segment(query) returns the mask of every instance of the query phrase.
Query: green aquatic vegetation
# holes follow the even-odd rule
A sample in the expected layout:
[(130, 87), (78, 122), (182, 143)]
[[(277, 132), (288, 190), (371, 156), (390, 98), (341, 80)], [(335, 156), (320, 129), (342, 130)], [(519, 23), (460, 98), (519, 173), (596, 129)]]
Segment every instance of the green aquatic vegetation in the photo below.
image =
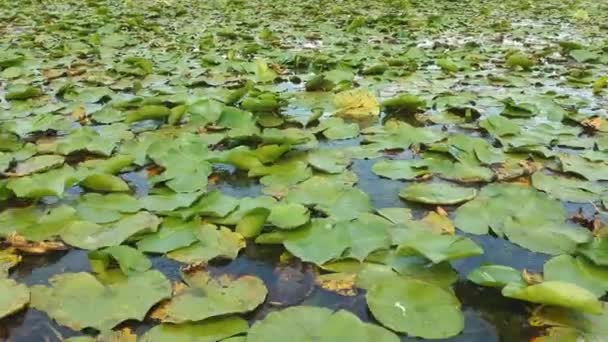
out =
[(522, 300), (549, 330), (538, 340), (603, 339), (607, 334), (599, 327), (605, 315), (606, 251), (608, 117), (606, 111), (606, 5), (603, 1), (422, 1), (414, 0), (317, 2), (303, 1), (50, 0), (45, 2), (0, 0), (0, 215), (0, 288), (0, 317), (6, 317), (6, 339), (45, 340), (57, 331), (73, 340), (212, 341), (397, 341), (404, 338), (441, 339), (522, 340), (531, 338), (523, 322), (528, 314), (510, 300)]

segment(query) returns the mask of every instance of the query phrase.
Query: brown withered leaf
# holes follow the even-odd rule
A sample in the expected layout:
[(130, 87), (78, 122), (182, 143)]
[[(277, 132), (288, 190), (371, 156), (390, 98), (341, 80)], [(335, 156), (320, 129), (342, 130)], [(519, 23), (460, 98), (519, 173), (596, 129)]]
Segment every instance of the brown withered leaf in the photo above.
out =
[(57, 241), (29, 241), (22, 236), (15, 233), (6, 236), (6, 243), (12, 247), (18, 250), (26, 253), (35, 254), (43, 254), (54, 251), (65, 250), (68, 248), (64, 243)]
[(523, 269), (522, 274), (522, 278), (528, 285), (532, 285), (541, 283), (543, 282), (543, 278), (542, 274), (538, 273), (534, 273), (527, 270), (528, 269)]
[(329, 273), (331, 274), (318, 275), (315, 279), (315, 283), (320, 287), (328, 291), (334, 292), (344, 296), (355, 296), (357, 292), (355, 284), (357, 275), (352, 273)]

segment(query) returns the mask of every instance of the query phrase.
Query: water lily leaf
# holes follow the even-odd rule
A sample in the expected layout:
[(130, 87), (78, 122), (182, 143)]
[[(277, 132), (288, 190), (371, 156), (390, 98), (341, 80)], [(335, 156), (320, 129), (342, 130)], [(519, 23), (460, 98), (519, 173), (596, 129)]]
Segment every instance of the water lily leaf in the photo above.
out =
[(484, 187), (475, 199), (458, 208), (455, 213), (455, 222), (457, 227), (463, 231), (475, 234), (486, 234), (489, 228), (499, 236), (506, 236), (513, 242), (531, 250), (551, 254), (560, 254), (574, 251), (577, 245), (589, 241), (590, 237), (589, 231), (581, 227), (567, 225), (565, 221), (567, 217), (560, 202), (549, 199), (547, 195), (532, 188), (518, 185), (495, 184)]
[(307, 208), (302, 205), (295, 203), (279, 203), (271, 209), (268, 219), (269, 223), (281, 229), (293, 229), (306, 224), (309, 220), (310, 214)]
[(177, 218), (168, 217), (164, 219), (158, 232), (145, 235), (142, 239), (137, 242), (137, 248), (143, 252), (158, 253), (165, 253), (184, 247), (189, 246), (198, 241), (195, 230), (203, 226), (200, 220), (184, 221)]
[(423, 281), (412, 279), (408, 279), (398, 282), (382, 282), (370, 288), (367, 293), (366, 297), (370, 310), (376, 319), (383, 325), (395, 331), (418, 337), (434, 339), (445, 338), (457, 335), (464, 327), (464, 317), (460, 309), (460, 303), (454, 294), (442, 288)]
[(399, 194), (400, 197), (410, 201), (427, 204), (452, 205), (457, 204), (471, 200), (477, 195), (477, 191), (475, 189), (462, 187), (445, 183), (416, 183), (404, 188)]
[(52, 152), (67, 155), (79, 151), (86, 151), (104, 156), (110, 156), (120, 141), (129, 139), (133, 137), (132, 133), (126, 130), (127, 127), (122, 124), (115, 124), (111, 126), (105, 126), (105, 130), (101, 129), (97, 130), (90, 127), (84, 127), (74, 130), (68, 135), (57, 139), (47, 144), (42, 145), (38, 143), (38, 149), (43, 152)]
[(129, 186), (122, 178), (110, 174), (98, 173), (90, 173), (84, 177), (80, 184), (85, 188), (93, 191), (112, 192), (126, 192), (130, 190)]
[(206, 194), (201, 197), (193, 204), (189, 208), (181, 209), (168, 214), (170, 215), (177, 216), (186, 219), (196, 215), (203, 217), (225, 217), (230, 213), (238, 206), (239, 202), (236, 198), (226, 195), (218, 191), (213, 191)]
[(380, 112), (380, 104), (372, 93), (365, 89), (359, 88), (353, 90), (349, 90), (339, 93), (334, 96), (334, 104), (336, 108), (335, 115), (356, 118), (361, 118), (378, 116)]
[(581, 254), (590, 260), (597, 265), (602, 266), (608, 266), (608, 237), (604, 236), (599, 237), (595, 237), (590, 241), (582, 245), (577, 249), (577, 253)]
[(125, 119), (125, 123), (132, 123), (137, 121), (146, 120), (163, 120), (171, 114), (171, 110), (167, 107), (159, 105), (146, 105), (132, 112), (128, 113)]
[(66, 226), (76, 219), (75, 210), (67, 205), (62, 205), (57, 207), (42, 210), (34, 206), (19, 208), (11, 208), (4, 211), (0, 214), (0, 221), (1, 225), (0, 234), (5, 237), (14, 233), (18, 234), (31, 241), (40, 241), (53, 238), (60, 234)]
[(235, 228), (235, 232), (236, 232), (242, 235), (246, 238), (253, 238), (259, 235), (262, 231), (265, 223), (270, 214), (270, 209), (264, 208), (255, 208), (246, 213), (238, 223)]
[(593, 52), (586, 49), (574, 49), (576, 50), (571, 50), (569, 53), (570, 56), (580, 63), (591, 62), (597, 60), (599, 57), (599, 55)]
[(320, 265), (325, 263), (330, 260), (340, 257), (345, 250), (350, 246), (350, 234), (348, 230), (344, 229), (335, 229), (334, 225), (325, 220), (313, 220), (306, 226), (295, 231), (287, 237), (283, 243), (286, 249), (295, 256), (306, 262), (311, 262)]
[(155, 212), (162, 212), (164, 211), (169, 212), (180, 208), (189, 207), (199, 198), (200, 198), (202, 194), (201, 192), (184, 193), (174, 193), (164, 193), (148, 195), (143, 197), (139, 200), (143, 209)]
[(246, 332), (249, 327), (246, 320), (235, 316), (222, 317), (224, 318), (211, 319), (201, 322), (185, 324), (164, 324), (156, 325), (140, 338), (142, 342), (155, 342), (172, 341), (195, 342), (207, 342), (228, 341), (226, 338)]
[(527, 286), (517, 283), (510, 283), (502, 289), (502, 294), (507, 297), (518, 299), (535, 303), (558, 306), (575, 309), (599, 315), (602, 311), (601, 301), (597, 300), (595, 295), (586, 289), (571, 283), (560, 281), (545, 281), (538, 284)]
[(601, 189), (599, 189), (591, 183), (572, 178), (567, 178), (556, 176), (552, 176), (546, 175), (541, 172), (537, 172), (532, 175), (532, 185), (536, 188), (549, 194), (554, 198), (566, 201), (585, 203), (599, 199)]
[(502, 136), (511, 135), (517, 135), (521, 130), (520, 126), (512, 120), (506, 118), (502, 116), (492, 116), (485, 119), (479, 121), (479, 126), (483, 128), (491, 134), (498, 137)]
[(365, 192), (357, 188), (352, 188), (339, 192), (321, 203), (318, 203), (315, 207), (315, 209), (324, 213), (333, 219), (338, 221), (354, 219), (363, 213), (370, 212), (373, 210), (369, 197)]
[(509, 283), (523, 283), (523, 279), (520, 271), (508, 266), (498, 265), (482, 265), (472, 271), (468, 274), (467, 279), (481, 286), (494, 287), (499, 287), (501, 288), (505, 286)]
[(26, 160), (18, 164), (17, 165), (11, 175), (16, 176), (23, 176), (28, 175), (33, 173), (42, 172), (63, 165), (65, 159), (63, 156), (53, 155), (42, 155), (40, 156), (36, 156)]
[(359, 125), (355, 123), (346, 123), (342, 118), (336, 117), (332, 117), (322, 121), (315, 129), (315, 132), (321, 132), (327, 139), (334, 140), (340, 140), (354, 138), (358, 136), (360, 131)]
[(544, 264), (544, 279), (547, 281), (562, 281), (572, 283), (584, 288), (595, 294), (597, 297), (601, 297), (608, 289), (608, 270), (602, 267), (593, 264), (582, 257), (574, 257), (567, 255), (560, 255), (551, 259)]
[(571, 172), (582, 176), (591, 181), (608, 180), (608, 165), (604, 162), (593, 162), (579, 156), (562, 154), (559, 158), (563, 172)]
[[(102, 249), (97, 251), (89, 252), (89, 259), (92, 265), (92, 269), (95, 271), (93, 264), (93, 260), (100, 260), (104, 264), (109, 262), (109, 258), (111, 258), (117, 262), (123, 274), (128, 275), (134, 273), (144, 272), (148, 270), (152, 267), (151, 261), (141, 252), (129, 246), (122, 245), (118, 246), (114, 246)], [(108, 268), (105, 264), (104, 269)]]
[(398, 112), (406, 114), (411, 114), (426, 106), (426, 101), (422, 99), (417, 96), (408, 94), (402, 94), (384, 101), (382, 105), (387, 112)]
[(221, 218), (210, 218), (214, 223), (228, 225), (236, 225), (246, 216), (253, 210), (260, 208), (270, 209), (278, 202), (273, 197), (267, 196), (261, 196), (257, 197), (244, 197), (239, 199), (238, 207), (233, 211), (225, 217)]
[(30, 302), (30, 291), (27, 286), (18, 283), (11, 279), (0, 277), (0, 318), (3, 318), (21, 310)]
[(20, 84), (18, 85), (9, 86), (6, 90), (5, 96), (4, 96), (7, 101), (20, 100), (24, 100), (42, 95), (42, 90), (39, 88)]
[(282, 194), (287, 191), (287, 188), (311, 177), (312, 176), (312, 172), (307, 163), (299, 160), (292, 161), (283, 161), (270, 166), (266, 166), (253, 169), (249, 172), (249, 176), (262, 176), (259, 182), (267, 187), (264, 191), (265, 193), (276, 194)]
[(160, 272), (154, 270), (135, 274), (118, 283), (105, 286), (89, 273), (67, 273), (56, 275), (50, 279), (50, 286), (36, 285), (31, 288), (31, 306), (45, 312), (56, 321), (75, 330), (90, 328), (101, 330), (108, 330), (128, 319), (142, 320), (152, 306), (171, 295), (171, 284)]
[(136, 214), (125, 216), (121, 219), (106, 225), (100, 225), (95, 223), (83, 221), (77, 221), (67, 226), (62, 233), (62, 237), (64, 241), (71, 245), (79, 248), (92, 250), (104, 247), (115, 246), (119, 245), (130, 237), (138, 233), (156, 231), (160, 220), (153, 214), (146, 212), (140, 212)]
[(93, 159), (87, 160), (79, 164), (78, 166), (93, 171), (102, 173), (113, 174), (117, 174), (132, 163), (134, 162), (134, 157), (127, 155), (115, 155), (111, 157), (106, 159)]
[(465, 237), (452, 235), (440, 235), (424, 229), (409, 229), (407, 233), (408, 239), (398, 246), (397, 253), (403, 255), (422, 255), (435, 263), (483, 254), (483, 249), (476, 244), (471, 240)]
[(271, 69), (265, 61), (261, 59), (256, 59), (254, 63), (255, 65), (255, 74), (257, 82), (263, 83), (267, 82), (271, 82), (277, 78), (277, 75), (275, 71)]
[(441, 140), (445, 137), (442, 133), (431, 129), (419, 127), (414, 127), (404, 122), (391, 120), (384, 125), (382, 129), (374, 130), (367, 130), (362, 132), (366, 135), (364, 141), (372, 144), (378, 149), (407, 149), (413, 144), (430, 144)]
[(207, 223), (193, 232), (199, 241), (187, 247), (177, 249), (167, 254), (168, 257), (184, 263), (207, 262), (216, 258), (231, 259), (235, 259), (240, 251), (246, 244), (243, 236), (224, 227), (219, 227)]
[(95, 193), (88, 193), (81, 196), (75, 208), (79, 217), (83, 220), (101, 224), (106, 223), (113, 222), (121, 218), (125, 214), (138, 212), (141, 207), (137, 199), (129, 195), (123, 194), (108, 194), (104, 195)]
[(383, 160), (373, 164), (372, 171), (377, 175), (388, 178), (393, 179), (412, 180), (430, 173), (427, 163), (423, 160)]
[(464, 183), (470, 183), (489, 182), (494, 179), (494, 173), (489, 168), (475, 164), (457, 162), (453, 162), (448, 159), (437, 154), (425, 153), (424, 159), (431, 173), (437, 174), (441, 178), (448, 180), (456, 181)]
[(17, 197), (26, 198), (38, 198), (46, 196), (51, 196), (62, 197), (66, 188), (76, 184), (80, 181), (81, 175), (77, 173), (74, 169), (69, 166), (65, 166), (61, 168), (18, 178), (10, 178), (6, 187), (14, 192)]
[(262, 280), (254, 276), (245, 275), (234, 279), (226, 275), (213, 279), (207, 270), (196, 270), (182, 275), (188, 287), (182, 290), (167, 303), (165, 307), (167, 314), (163, 319), (164, 322), (179, 323), (201, 321), (213, 317), (237, 313), (245, 313), (253, 310), (266, 299), (267, 290)]
[(538, 338), (541, 342), (584, 341), (600, 341), (608, 333), (605, 322), (608, 317), (607, 310), (608, 306), (603, 301), (602, 314), (591, 314), (561, 307), (551, 306), (543, 306), (533, 311), (532, 315), (529, 319), (530, 323), (535, 326), (549, 326), (548, 335)]
[(310, 341), (329, 342), (338, 340), (343, 341), (361, 341), (396, 342), (400, 340), (394, 333), (375, 325), (363, 322), (352, 313), (342, 310), (336, 312), (326, 308), (307, 306), (295, 306), (268, 314), (265, 319), (255, 323), (248, 332), (247, 342), (287, 341), (301, 342)]
[(322, 171), (329, 173), (340, 173), (344, 171), (350, 164), (350, 160), (341, 150), (335, 149), (318, 149), (320, 150), (315, 150), (309, 153), (308, 157), (308, 161), (311, 166), (316, 169)]

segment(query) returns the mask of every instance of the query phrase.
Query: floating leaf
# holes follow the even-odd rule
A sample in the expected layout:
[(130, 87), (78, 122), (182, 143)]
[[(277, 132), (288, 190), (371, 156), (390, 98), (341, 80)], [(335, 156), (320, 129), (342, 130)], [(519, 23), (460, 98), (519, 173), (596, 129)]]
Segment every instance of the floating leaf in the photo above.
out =
[(27, 286), (18, 283), (11, 279), (0, 277), (0, 318), (10, 315), (23, 309), (30, 301), (30, 291)]
[(395, 331), (418, 337), (434, 339), (445, 338), (457, 335), (464, 327), (464, 317), (460, 309), (460, 304), (457, 298), (450, 292), (442, 288), (420, 280), (409, 279), (398, 282), (386, 281), (371, 287), (367, 293), (366, 297), (370, 310), (376, 319), (385, 326)]
[(467, 279), (481, 286), (494, 287), (499, 287), (501, 288), (505, 286), (509, 283), (523, 283), (521, 272), (511, 267), (500, 265), (483, 265), (468, 273)]
[(476, 234), (486, 234), (489, 228), (499, 236), (506, 236), (513, 242), (531, 250), (551, 254), (560, 254), (574, 251), (577, 245), (589, 241), (590, 237), (589, 231), (581, 227), (571, 226), (565, 223), (567, 217), (561, 203), (550, 199), (543, 193), (528, 187), (516, 185), (495, 184), (484, 187), (476, 198), (457, 209), (455, 220), (456, 226), (463, 231)]
[(125, 216), (121, 219), (105, 226), (90, 222), (82, 221), (77, 221), (66, 227), (62, 234), (63, 240), (69, 244), (76, 247), (93, 250), (103, 247), (115, 246), (119, 245), (130, 237), (138, 233), (156, 231), (159, 224), (159, 219), (155, 216), (147, 212), (140, 212), (136, 214)]
[(279, 203), (271, 209), (268, 219), (269, 223), (282, 229), (292, 229), (306, 224), (309, 220), (310, 213), (306, 207), (296, 203)]
[(457, 204), (471, 200), (477, 195), (477, 191), (472, 188), (461, 187), (445, 183), (418, 183), (405, 187), (399, 194), (400, 197), (410, 201), (427, 204), (431, 204), (450, 205)]
[(79, 217), (84, 220), (96, 223), (107, 223), (115, 221), (119, 219), (125, 214), (137, 212), (141, 207), (137, 199), (129, 195), (123, 194), (109, 194), (105, 195), (94, 193), (89, 193), (81, 196), (75, 208)]
[(541, 304), (552, 305), (571, 308), (591, 313), (598, 314), (602, 312), (601, 306), (601, 302), (596, 299), (595, 295), (586, 289), (571, 283), (559, 281), (545, 281), (538, 284), (528, 286), (517, 283), (510, 283), (502, 289), (503, 296)]
[(219, 228), (213, 225), (207, 224), (194, 231), (195, 235), (199, 241), (187, 247), (177, 249), (167, 254), (168, 257), (184, 263), (207, 262), (216, 258), (235, 259), (241, 249), (246, 245), (244, 239), (241, 235), (230, 230), (224, 227)]
[(56, 321), (75, 330), (94, 328), (102, 331), (111, 329), (118, 324), (126, 320), (143, 320), (149, 309), (155, 304), (171, 295), (171, 284), (159, 271), (148, 271), (143, 273), (134, 274), (121, 282), (105, 286), (89, 273), (66, 273), (53, 276), (50, 280), (50, 286), (36, 285), (31, 288), (31, 304), (34, 308), (45, 312)]
[(572, 283), (588, 290), (593, 293), (598, 297), (603, 296), (608, 289), (608, 271), (602, 267), (593, 264), (582, 257), (572, 257), (568, 255), (560, 255), (551, 259), (544, 264), (544, 279), (547, 281), (562, 281)]
[(295, 306), (268, 314), (265, 319), (255, 323), (248, 332), (247, 342), (292, 341), (297, 342), (314, 341), (327, 342), (339, 340), (344, 341), (363, 341), (396, 342), (400, 339), (391, 332), (378, 326), (362, 322), (352, 313), (342, 310), (336, 312), (326, 308), (306, 306)]
[(380, 111), (380, 105), (374, 95), (365, 89), (358, 88), (353, 90), (349, 90), (339, 93), (334, 96), (334, 104), (337, 109), (335, 113), (336, 115), (345, 117), (360, 118), (378, 116)]
[(140, 340), (143, 342), (162, 342), (171, 340), (185, 342), (207, 342), (228, 341), (227, 337), (244, 333), (248, 330), (248, 326), (247, 321), (241, 318), (232, 316), (206, 320), (202, 322), (187, 324), (164, 324), (156, 325), (142, 336)]
[(166, 305), (167, 316), (162, 320), (166, 322), (177, 323), (200, 321), (213, 317), (221, 316), (236, 313), (245, 313), (253, 310), (265, 300), (267, 291), (262, 280), (256, 277), (246, 275), (233, 279), (228, 276), (222, 276), (214, 278), (205, 270), (196, 270), (182, 275), (188, 287), (172, 298)]

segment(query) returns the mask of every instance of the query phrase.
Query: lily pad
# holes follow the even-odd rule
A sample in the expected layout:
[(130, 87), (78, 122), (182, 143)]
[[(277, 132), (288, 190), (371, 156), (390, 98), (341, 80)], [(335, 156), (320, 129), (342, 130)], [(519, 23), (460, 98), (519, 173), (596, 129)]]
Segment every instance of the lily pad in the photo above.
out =
[(426, 204), (450, 205), (457, 204), (471, 200), (477, 195), (477, 191), (472, 188), (467, 188), (444, 183), (418, 183), (407, 186), (399, 194), (400, 197), (410, 201)]
[(30, 291), (27, 286), (18, 283), (11, 279), (0, 277), (0, 287), (1, 291), (0, 298), (0, 318), (3, 318), (16, 312), (17, 312), (26, 307), (30, 300)]
[(306, 306), (296, 306), (268, 314), (264, 320), (255, 323), (248, 332), (247, 342), (256, 342), (283, 341), (290, 340), (296, 342), (314, 341), (329, 342), (338, 340), (345, 341), (361, 341), (396, 342), (400, 339), (393, 333), (383, 328), (362, 321), (350, 312), (342, 310), (335, 312), (326, 308)]
[(279, 203), (271, 209), (268, 219), (269, 223), (281, 229), (293, 229), (306, 224), (309, 220), (310, 213), (307, 208), (302, 205), (295, 203)]
[(50, 286), (36, 285), (31, 288), (31, 305), (35, 308), (45, 312), (60, 324), (67, 326), (75, 330), (90, 328), (101, 330), (107, 330), (126, 320), (142, 320), (152, 306), (171, 295), (171, 284), (159, 271), (148, 271), (143, 273), (131, 275), (125, 281), (105, 286), (93, 276), (87, 273), (67, 273), (54, 276), (50, 280)]
[(155, 215), (147, 212), (140, 212), (136, 214), (125, 216), (121, 219), (117, 221), (104, 226), (95, 223), (84, 221), (77, 221), (65, 228), (61, 235), (64, 241), (73, 246), (85, 249), (93, 250), (103, 247), (116, 246), (121, 244), (121, 243), (137, 233), (150, 232), (156, 231), (160, 221)]
[(373, 286), (367, 293), (366, 298), (370, 309), (375, 318), (382, 324), (392, 330), (417, 337), (436, 339), (445, 338), (457, 335), (464, 327), (464, 317), (460, 309), (460, 304), (457, 298), (450, 292), (442, 288), (420, 280), (409, 279), (398, 282), (383, 282)]
[(572, 283), (560, 281), (545, 281), (541, 283), (527, 286), (519, 283), (510, 283), (502, 289), (502, 294), (507, 297), (523, 300), (535, 303), (558, 306), (580, 310), (586, 312), (597, 314), (602, 312), (601, 302), (597, 300), (595, 295), (586, 289)]
[(212, 277), (207, 270), (196, 270), (182, 275), (188, 287), (181, 291), (165, 305), (166, 315), (163, 319), (164, 322), (179, 323), (201, 321), (209, 318), (231, 314), (248, 312), (253, 310), (265, 300), (267, 291), (263, 282), (258, 277), (245, 275), (234, 279), (229, 276)]
[(141, 337), (141, 342), (161, 342), (170, 340), (188, 342), (206, 342), (227, 341), (226, 338), (246, 332), (248, 329), (247, 321), (241, 318), (233, 316), (206, 320), (203, 322), (184, 324), (161, 324), (154, 327)]

